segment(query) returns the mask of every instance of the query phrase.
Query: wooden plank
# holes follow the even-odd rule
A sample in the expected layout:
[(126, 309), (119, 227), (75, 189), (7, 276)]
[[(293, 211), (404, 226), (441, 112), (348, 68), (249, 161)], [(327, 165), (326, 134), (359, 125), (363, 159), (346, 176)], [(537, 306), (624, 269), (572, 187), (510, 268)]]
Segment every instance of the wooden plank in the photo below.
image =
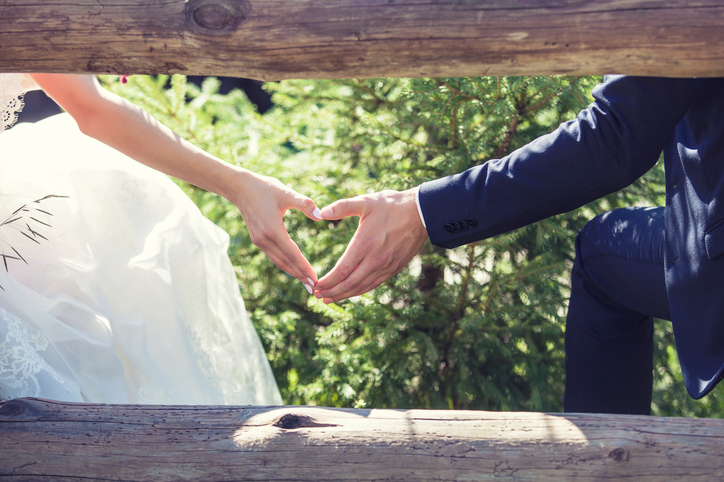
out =
[(238, 76), (259, 79), (502, 75), (585, 74), (616, 73), (669, 76), (724, 76), (724, 2), (711, 0), (297, 0), (6, 0), (0, 3), (0, 72), (173, 73)]
[(612, 479), (679, 480), (721, 480), (724, 474), (724, 420), (649, 417), (641, 416), (459, 411), (342, 409), (311, 407), (152, 406), (75, 404), (33, 399), (19, 399), (0, 404), (0, 475), (5, 480), (75, 480), (88, 479), (153, 481), (202, 480), (480, 480), (499, 479), (559, 481)]

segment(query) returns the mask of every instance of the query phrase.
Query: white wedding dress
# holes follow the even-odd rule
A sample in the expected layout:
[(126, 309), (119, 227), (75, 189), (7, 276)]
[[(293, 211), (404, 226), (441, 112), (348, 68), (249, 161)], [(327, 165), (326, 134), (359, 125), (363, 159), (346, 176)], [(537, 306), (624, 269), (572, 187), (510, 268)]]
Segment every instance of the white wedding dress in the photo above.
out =
[[(232, 265), (227, 255), (228, 235), (204, 217), (171, 179), (80, 133), (73, 119), (64, 113), (33, 124), (20, 124), (4, 132), (14, 121), (29, 77), (18, 74), (0, 74), (0, 223), (18, 216), (10, 214), (23, 204), (30, 203), (22, 219), (0, 227), (0, 252), (14, 257), (11, 245), (25, 260), (8, 259), (8, 272), (0, 262), (0, 401), (20, 397), (38, 397), (64, 401), (114, 403), (213, 404), (279, 404), (283, 403), (259, 339), (246, 313)], [(27, 238), (26, 220), (31, 228), (46, 238), (36, 243)], [(31, 203), (49, 194), (68, 196)]]

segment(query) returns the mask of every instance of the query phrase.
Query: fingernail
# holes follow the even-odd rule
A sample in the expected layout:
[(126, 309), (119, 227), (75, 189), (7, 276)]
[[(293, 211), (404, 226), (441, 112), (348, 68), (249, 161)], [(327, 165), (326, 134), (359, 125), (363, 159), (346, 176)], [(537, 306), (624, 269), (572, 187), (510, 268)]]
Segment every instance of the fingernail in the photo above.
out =
[(317, 299), (321, 299), (322, 297), (322, 296), (319, 292), (315, 292), (314, 295)]
[(312, 287), (309, 285), (305, 283), (304, 285), (309, 294), (312, 295), (313, 293)]
[(308, 277), (307, 276), (307, 280), (310, 286), (314, 286), (316, 284)]
[(321, 213), (320, 209), (318, 207), (314, 209), (313, 213), (312, 213), (314, 217), (320, 220), (323, 219)]

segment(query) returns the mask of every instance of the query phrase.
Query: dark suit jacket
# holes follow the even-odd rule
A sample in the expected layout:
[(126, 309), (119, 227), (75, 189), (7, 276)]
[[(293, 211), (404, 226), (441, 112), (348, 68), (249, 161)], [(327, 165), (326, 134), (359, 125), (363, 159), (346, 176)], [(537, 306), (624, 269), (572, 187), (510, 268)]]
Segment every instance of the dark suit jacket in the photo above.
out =
[(627, 186), (650, 169), (664, 152), (666, 179), (666, 227), (665, 268), (667, 289), (674, 332), (686, 387), (692, 397), (700, 398), (715, 386), (722, 374), (724, 361), (724, 79), (679, 79), (610, 76), (592, 92), (596, 101), (573, 120), (502, 159), (490, 161), (462, 173), (422, 184), (420, 188), (420, 205), (432, 244), (451, 248), (499, 234), (574, 208)]

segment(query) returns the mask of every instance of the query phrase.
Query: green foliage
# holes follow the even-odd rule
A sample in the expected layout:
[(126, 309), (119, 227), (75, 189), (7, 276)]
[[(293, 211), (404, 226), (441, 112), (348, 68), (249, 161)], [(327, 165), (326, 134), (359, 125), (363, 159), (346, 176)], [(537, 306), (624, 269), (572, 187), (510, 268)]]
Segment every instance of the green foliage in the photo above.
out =
[[(405, 270), (372, 292), (354, 300), (328, 306), (309, 296), (300, 283), (281, 272), (253, 245), (233, 204), (190, 186), (183, 186), (204, 213), (232, 235), (231, 255), (249, 311), (266, 348), (284, 398), (287, 404), (390, 408), (428, 408), (560, 411), (563, 391), (563, 333), (574, 239), (578, 230), (596, 213), (626, 205), (661, 205), (663, 201), (663, 173), (659, 165), (634, 185), (582, 208), (497, 237), (448, 251), (427, 244)], [(261, 117), (240, 91), (218, 95), (218, 81), (208, 78), (199, 89), (180, 78), (133, 76), (125, 87), (111, 80), (109, 88), (134, 101), (188, 140), (224, 159), (277, 178), (324, 205), (334, 200), (380, 189), (406, 189), (424, 181), (451, 174), (508, 153), (574, 117), (591, 100), (589, 92), (599, 79), (565, 77), (400, 79), (321, 81), (288, 81), (265, 85), (274, 95), (275, 108)], [(711, 416), (723, 406), (715, 395), (696, 403), (685, 395), (668, 322), (657, 322), (655, 414)], [(357, 219), (315, 223), (299, 213), (288, 213), (284, 223), (320, 275), (332, 268), (355, 231)]]

